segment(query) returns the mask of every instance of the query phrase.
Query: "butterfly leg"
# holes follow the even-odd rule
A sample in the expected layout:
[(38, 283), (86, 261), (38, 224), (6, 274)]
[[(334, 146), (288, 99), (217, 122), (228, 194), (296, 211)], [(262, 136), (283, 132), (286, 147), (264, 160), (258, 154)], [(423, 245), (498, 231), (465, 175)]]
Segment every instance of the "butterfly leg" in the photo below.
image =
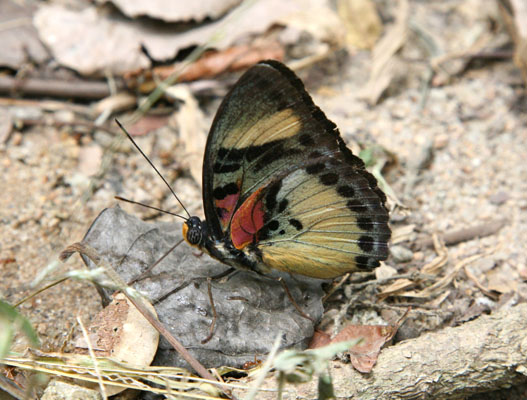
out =
[(217, 320), (217, 314), (212, 294), (211, 284), (212, 278), (210, 277), (208, 278), (207, 279), (207, 285), (208, 285), (207, 289), (212, 311), (213, 318), (210, 326), (209, 335), (204, 339), (200, 342), (203, 344), (207, 343), (213, 337), (215, 325)]
[(309, 320), (315, 324), (315, 320), (311, 317), (305, 313), (304, 313), (300, 307), (296, 302), (293, 297), (286, 283), (281, 276), (277, 278), (273, 278), (271, 279), (275, 279), (279, 282), (280, 282), (284, 289), (289, 299), (295, 308), (301, 316)]

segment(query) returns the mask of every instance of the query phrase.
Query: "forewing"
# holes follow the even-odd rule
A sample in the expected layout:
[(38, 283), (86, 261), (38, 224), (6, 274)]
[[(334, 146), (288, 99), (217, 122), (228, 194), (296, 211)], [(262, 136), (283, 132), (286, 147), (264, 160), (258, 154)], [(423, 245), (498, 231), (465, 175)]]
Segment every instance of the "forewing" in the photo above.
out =
[[(308, 153), (312, 153), (314, 148), (320, 149), (318, 156), (331, 155), (339, 151), (339, 146), (346, 148), (341, 140), (335, 127), (313, 103), (299, 79), (288, 69), (278, 62), (267, 61), (258, 64), (247, 71), (226, 96), (217, 113), (209, 134), (205, 153), (203, 171), (203, 191), (205, 213), (212, 235), (217, 238), (223, 238), (228, 232), (232, 216), (245, 199), (258, 189), (267, 185), (278, 174), (290, 169), (304, 161)], [(349, 161), (361, 165), (360, 161), (350, 154)]]

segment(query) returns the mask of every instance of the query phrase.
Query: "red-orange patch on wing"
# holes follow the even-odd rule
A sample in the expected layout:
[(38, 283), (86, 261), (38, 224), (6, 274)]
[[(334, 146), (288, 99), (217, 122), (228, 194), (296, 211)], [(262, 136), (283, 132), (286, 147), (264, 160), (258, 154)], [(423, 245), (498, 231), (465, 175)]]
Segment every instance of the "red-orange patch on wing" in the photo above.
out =
[(264, 226), (264, 212), (263, 199), (259, 196), (263, 188), (260, 188), (248, 197), (238, 209), (232, 218), (231, 227), (231, 239), (234, 246), (239, 250), (243, 248), (254, 241), (256, 233)]
[(218, 211), (218, 215), (223, 228), (227, 227), (230, 221), (233, 214), (239, 197), (239, 193), (228, 195), (223, 199), (219, 200), (215, 200), (215, 206)]

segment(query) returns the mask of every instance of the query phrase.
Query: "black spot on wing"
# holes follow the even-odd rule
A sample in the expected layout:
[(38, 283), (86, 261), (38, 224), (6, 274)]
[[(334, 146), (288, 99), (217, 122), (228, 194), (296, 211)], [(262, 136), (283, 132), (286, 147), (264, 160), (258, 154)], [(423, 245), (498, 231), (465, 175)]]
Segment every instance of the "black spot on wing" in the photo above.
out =
[(288, 205), (289, 201), (285, 198), (281, 200), (279, 204), (278, 211), (279, 213), (283, 213), (286, 209)]
[(355, 196), (355, 192), (354, 188), (350, 185), (342, 185), (344, 186), (339, 186), (337, 189), (338, 194), (343, 197), (349, 198), (353, 198)]
[(320, 181), (323, 185), (330, 186), (334, 185), (338, 182), (339, 178), (337, 174), (333, 172), (329, 172), (319, 176)]
[(265, 197), (265, 204), (268, 211), (273, 211), (277, 204), (277, 195), (281, 187), (281, 181), (277, 181), (269, 188)]
[(347, 206), (350, 211), (354, 213), (361, 213), (366, 212), (367, 208), (360, 200), (356, 199), (352, 199), (347, 202)]
[(306, 147), (310, 147), (315, 145), (315, 142), (311, 135), (307, 134), (308, 133), (304, 133), (299, 136), (298, 140), (301, 145)]
[(268, 228), (273, 231), (278, 229), (279, 227), (279, 222), (276, 220), (271, 220), (268, 224)]
[(359, 238), (359, 242), (358, 242), (360, 249), (366, 252), (371, 252), (373, 249), (374, 245), (374, 241), (372, 237), (364, 235)]
[(229, 183), (229, 184), (222, 186), (216, 187), (213, 191), (213, 197), (218, 200), (223, 200), (226, 196), (238, 193), (239, 189), (237, 185), (234, 183)]
[(355, 262), (358, 269), (365, 270), (369, 270), (373, 268), (374, 268), (380, 264), (379, 261), (370, 258), (366, 256), (356, 256), (355, 258)]
[(315, 163), (317, 164), (310, 165), (305, 168), (307, 169), (305, 169), (308, 174), (313, 175), (317, 174), (325, 170), (325, 164), (323, 163)]
[(373, 222), (372, 219), (365, 217), (361, 217), (357, 219), (357, 224), (361, 230), (368, 231), (372, 230), (373, 226)]
[(301, 222), (299, 220), (295, 219), (289, 219), (289, 221), (288, 222), (299, 231), (303, 228), (303, 226)]
[(238, 170), (242, 166), (238, 163), (225, 163), (215, 162), (213, 166), (213, 172), (218, 174), (225, 173), (233, 172)]

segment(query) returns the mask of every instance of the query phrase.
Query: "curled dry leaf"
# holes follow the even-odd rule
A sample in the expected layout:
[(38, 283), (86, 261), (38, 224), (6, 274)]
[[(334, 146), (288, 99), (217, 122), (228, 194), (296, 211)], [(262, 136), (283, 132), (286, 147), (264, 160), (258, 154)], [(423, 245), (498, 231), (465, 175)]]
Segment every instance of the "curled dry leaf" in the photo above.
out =
[(348, 325), (338, 333), (331, 343), (359, 339), (363, 340), (349, 351), (350, 360), (354, 368), (363, 373), (369, 373), (375, 364), (380, 351), (384, 344), (391, 340), (397, 331), (398, 327), (390, 325)]
[(141, 0), (99, 0), (100, 3), (106, 3), (110, 2), (113, 4), (126, 15), (133, 18), (144, 16), (162, 20), (167, 22), (190, 21), (188, 20), (200, 21), (206, 18), (216, 19), (224, 14), (239, 4), (242, 0), (211, 0), (189, 1)]
[(191, 174), (196, 182), (201, 186), (202, 172), (202, 156), (204, 152), (207, 136), (207, 127), (205, 123), (205, 117), (200, 109), (197, 101), (189, 90), (188, 86), (183, 84), (170, 87), (166, 92), (175, 98), (184, 101), (174, 116), (181, 140), (184, 145), (186, 154), (185, 159), (189, 166)]
[[(118, 361), (137, 366), (149, 366), (156, 353), (159, 341), (159, 333), (142, 315), (135, 307), (122, 293), (113, 296), (114, 300), (95, 317), (88, 331), (91, 346), (97, 356), (110, 357)], [(79, 337), (74, 344), (79, 352), (87, 352), (88, 348), (84, 337)], [(105, 388), (109, 396), (119, 393), (126, 388), (110, 386)], [(152, 305), (143, 299), (143, 303), (152, 314), (157, 315)]]
[(370, 0), (338, 0), (337, 5), (339, 15), (347, 31), (346, 36), (346, 41), (348, 46), (363, 49), (369, 49), (373, 47), (377, 41), (382, 31), (382, 22), (375, 8), (374, 3)]
[(394, 56), (404, 44), (407, 39), (409, 11), (409, 5), (407, 0), (400, 0), (394, 25), (388, 29), (373, 49), (372, 64), (369, 81), (361, 91), (361, 96), (369, 101), (370, 104), (376, 104), (382, 94), (390, 84), (395, 73), (395, 61)]
[(16, 70), (31, 61), (38, 63), (44, 62), (49, 56), (45, 48), (39, 40), (37, 33), (32, 24), (31, 5), (25, 2), (9, 1), (0, 1), (0, 24), (2, 27), (0, 30), (0, 43), (2, 43), (2, 51), (0, 51), (0, 66), (4, 66)]
[[(285, 51), (282, 45), (276, 41), (269, 41), (265, 43), (234, 46), (221, 51), (207, 51), (200, 59), (183, 69), (178, 78), (178, 82), (182, 82), (214, 77), (226, 71), (235, 71), (243, 69), (253, 65), (260, 61), (268, 59), (283, 60)], [(126, 85), (130, 88), (138, 88), (141, 93), (148, 93), (154, 90), (160, 80), (164, 80), (182, 69), (182, 63), (174, 63), (176, 64), (159, 66), (152, 69), (132, 71), (125, 74)]]
[(89, 7), (79, 12), (71, 10), (63, 6), (42, 4), (34, 16), (34, 24), (42, 41), (46, 44), (58, 62), (84, 75), (92, 75), (103, 76), (108, 73), (119, 74), (151, 67), (151, 62), (141, 49), (142, 45), (154, 60), (169, 60), (175, 57), (180, 50), (199, 45), (206, 45), (220, 50), (228, 48), (238, 42), (263, 33), (276, 24), (282, 24), (293, 14), (302, 10), (314, 12), (306, 0), (296, 2), (285, 2), (281, 0), (267, 0), (250, 3), (239, 12), (234, 11), (220, 20), (178, 33), (168, 34), (166, 26), (153, 24), (147, 25), (140, 20), (132, 21), (114, 17), (111, 13), (104, 13), (94, 7)]

